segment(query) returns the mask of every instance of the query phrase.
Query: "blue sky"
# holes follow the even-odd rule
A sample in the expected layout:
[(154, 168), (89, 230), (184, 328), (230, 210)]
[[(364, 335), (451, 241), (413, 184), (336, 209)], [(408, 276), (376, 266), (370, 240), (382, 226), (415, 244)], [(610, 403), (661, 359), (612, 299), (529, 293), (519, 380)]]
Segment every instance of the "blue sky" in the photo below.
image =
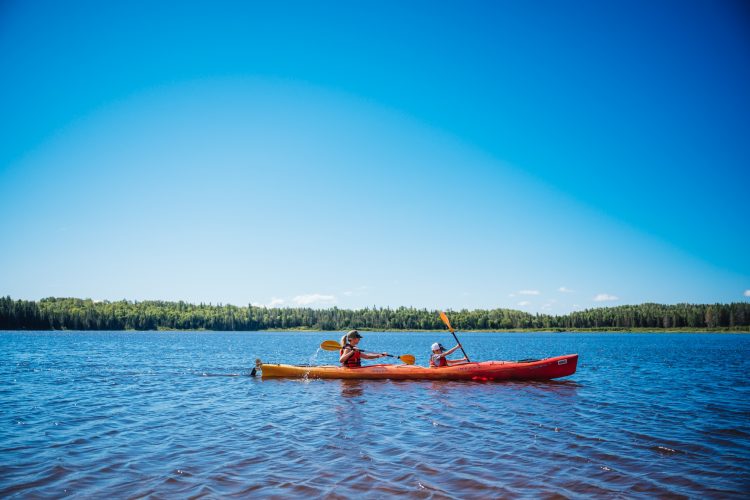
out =
[(0, 5), (0, 294), (30, 299), (54, 296), (322, 307), (411, 306), (434, 308), (510, 307), (530, 311), (561, 313), (589, 307), (647, 302), (725, 302), (750, 300), (748, 189), (750, 185), (750, 11), (740, 2), (161, 2), (9, 2)]

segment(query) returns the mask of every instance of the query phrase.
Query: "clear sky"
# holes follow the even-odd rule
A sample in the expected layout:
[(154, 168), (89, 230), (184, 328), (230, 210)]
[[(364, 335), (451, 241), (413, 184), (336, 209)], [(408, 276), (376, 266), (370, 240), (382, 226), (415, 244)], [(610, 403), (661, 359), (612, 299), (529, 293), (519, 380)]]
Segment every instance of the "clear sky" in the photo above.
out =
[(219, 303), (325, 307), (406, 306), (453, 309), (502, 307), (557, 313), (597, 306), (655, 302), (660, 303), (750, 301), (750, 9), (742, 1), (561, 1), (153, 2), (73, 2), (3, 1), (0, 10), (0, 294), (29, 299), (62, 296), (115, 300), (159, 299)]

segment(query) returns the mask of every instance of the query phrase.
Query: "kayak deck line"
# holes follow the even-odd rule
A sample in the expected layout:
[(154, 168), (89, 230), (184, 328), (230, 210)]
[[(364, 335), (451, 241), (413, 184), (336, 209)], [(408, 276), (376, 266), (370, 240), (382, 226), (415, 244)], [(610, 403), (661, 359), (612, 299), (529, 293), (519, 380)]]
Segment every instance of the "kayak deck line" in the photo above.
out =
[(264, 363), (256, 359), (256, 369), (260, 370), (263, 378), (302, 378), (325, 379), (381, 379), (404, 380), (463, 380), (486, 381), (513, 380), (549, 380), (574, 374), (577, 368), (578, 353), (536, 360), (472, 362), (444, 367), (432, 368), (413, 365), (380, 364), (358, 367), (343, 367), (336, 365), (296, 365)]

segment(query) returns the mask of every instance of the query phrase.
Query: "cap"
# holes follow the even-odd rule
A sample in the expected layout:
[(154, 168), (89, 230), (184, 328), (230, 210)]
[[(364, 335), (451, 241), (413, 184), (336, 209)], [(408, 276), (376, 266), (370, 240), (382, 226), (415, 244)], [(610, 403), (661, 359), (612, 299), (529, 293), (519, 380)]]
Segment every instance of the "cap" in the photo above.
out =
[(347, 336), (349, 339), (358, 338), (362, 338), (362, 337), (357, 330), (352, 330), (348, 332)]
[(444, 349), (442, 345), (438, 343), (433, 343), (431, 347), (432, 351), (439, 350), (441, 351), (444, 350)]

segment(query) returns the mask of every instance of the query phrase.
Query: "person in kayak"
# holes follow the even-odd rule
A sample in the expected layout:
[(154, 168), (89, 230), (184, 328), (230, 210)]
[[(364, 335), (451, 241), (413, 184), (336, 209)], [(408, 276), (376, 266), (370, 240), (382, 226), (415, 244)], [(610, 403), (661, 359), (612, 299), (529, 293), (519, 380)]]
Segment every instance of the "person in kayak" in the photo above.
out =
[(375, 359), (383, 357), (387, 355), (386, 353), (365, 353), (361, 351), (356, 347), (362, 337), (357, 330), (351, 330), (348, 334), (342, 337), (341, 342), (342, 347), (340, 351), (340, 362), (343, 367), (361, 367), (361, 359)]
[(450, 366), (467, 362), (467, 358), (466, 357), (456, 360), (448, 360), (446, 357), (454, 352), (462, 346), (459, 344), (447, 351), (440, 343), (435, 343), (431, 345), (432, 353), (429, 360), (430, 368)]

